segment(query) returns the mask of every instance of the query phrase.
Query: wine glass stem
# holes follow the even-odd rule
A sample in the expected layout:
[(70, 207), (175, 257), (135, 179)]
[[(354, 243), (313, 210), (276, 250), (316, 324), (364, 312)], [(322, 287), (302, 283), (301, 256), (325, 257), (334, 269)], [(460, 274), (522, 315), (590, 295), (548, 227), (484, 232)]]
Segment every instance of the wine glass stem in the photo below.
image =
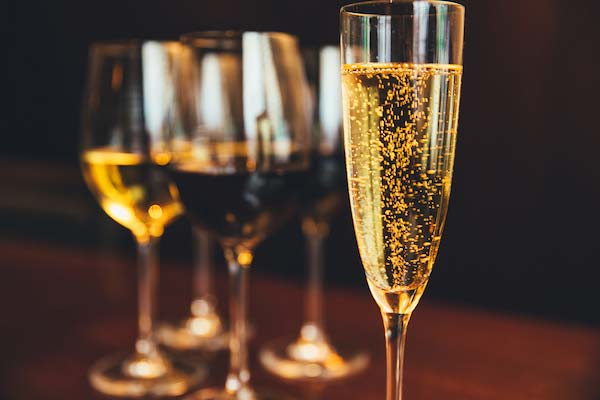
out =
[(312, 340), (318, 339), (325, 340), (324, 334), (323, 297), (323, 246), (326, 236), (319, 234), (305, 234), (308, 259), (308, 280), (305, 301), (305, 318), (304, 327), (311, 327), (312, 336)]
[(138, 327), (139, 331), (136, 343), (136, 349), (139, 354), (149, 356), (156, 352), (156, 346), (153, 335), (153, 325), (155, 314), (156, 291), (158, 275), (157, 264), (157, 248), (158, 238), (149, 237), (151, 238), (137, 239), (138, 259)]
[(191, 308), (193, 316), (201, 316), (213, 311), (214, 305), (214, 298), (212, 295), (212, 284), (213, 286), (212, 275), (211, 240), (208, 234), (197, 228), (193, 228), (194, 248), (193, 286), (193, 298)]
[[(248, 322), (247, 318), (248, 304), (248, 292), (249, 268), (252, 257), (251, 253), (246, 250), (242, 250), (246, 254), (242, 254), (238, 249), (224, 248), (225, 256), (228, 264), (230, 279), (230, 319), (231, 323), (230, 342), (230, 367), (226, 383), (226, 390), (229, 395), (238, 395), (239, 393), (249, 391), (250, 372), (248, 368), (247, 343), (247, 330)], [(243, 265), (238, 261), (242, 258), (249, 261)]]
[(410, 318), (410, 314), (404, 314), (388, 313), (382, 312), (382, 315), (385, 329), (386, 343), (387, 375), (387, 379), (386, 400), (402, 400), (402, 394), (403, 366), (407, 326)]

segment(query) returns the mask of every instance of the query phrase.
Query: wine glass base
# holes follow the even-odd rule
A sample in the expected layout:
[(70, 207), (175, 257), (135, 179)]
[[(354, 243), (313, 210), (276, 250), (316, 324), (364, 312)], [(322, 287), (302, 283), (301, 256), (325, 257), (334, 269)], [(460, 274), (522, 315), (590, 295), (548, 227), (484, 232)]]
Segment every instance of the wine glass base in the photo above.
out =
[(278, 392), (262, 391), (253, 391), (246, 393), (235, 395), (231, 395), (221, 388), (210, 388), (201, 390), (185, 396), (183, 400), (296, 400), (292, 397)]
[[(208, 326), (212, 321), (205, 321), (204, 327), (202, 319), (194, 318), (193, 322), (191, 318), (179, 324), (162, 323), (156, 331), (157, 337), (161, 344), (169, 348), (180, 351), (197, 350), (217, 351), (222, 350), (228, 347), (229, 339), (229, 334), (221, 329), (220, 326), (216, 328)], [(200, 329), (193, 330), (194, 324)]]
[(191, 365), (181, 360), (169, 359), (169, 366), (166, 372), (154, 377), (132, 376), (124, 371), (124, 366), (131, 359), (126, 355), (118, 355), (103, 358), (96, 362), (89, 371), (89, 379), (93, 388), (99, 392), (109, 396), (128, 397), (161, 396), (175, 396), (183, 394), (202, 381), (207, 376), (204, 368)]
[(262, 365), (271, 373), (282, 378), (292, 380), (325, 381), (345, 378), (361, 371), (368, 365), (369, 357), (366, 352), (353, 350), (344, 347), (334, 348), (326, 342), (318, 344), (300, 340), (287, 338), (277, 340), (267, 344), (260, 352), (259, 357)]

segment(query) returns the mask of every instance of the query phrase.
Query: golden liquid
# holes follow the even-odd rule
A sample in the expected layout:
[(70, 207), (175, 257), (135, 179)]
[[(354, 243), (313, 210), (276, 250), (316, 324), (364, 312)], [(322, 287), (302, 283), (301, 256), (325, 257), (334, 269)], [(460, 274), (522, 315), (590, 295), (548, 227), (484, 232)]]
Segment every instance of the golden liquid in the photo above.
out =
[(165, 226), (184, 211), (180, 205), (178, 191), (162, 168), (154, 164), (139, 154), (118, 152), (105, 148), (86, 150), (81, 156), (83, 174), (89, 187), (100, 203), (105, 212), (117, 222), (131, 230), (136, 237), (141, 240), (146, 240), (151, 236), (157, 237), (162, 235)]
[(457, 65), (409, 64), (353, 64), (343, 66), (343, 85), (346, 151), (350, 195), (356, 235), (362, 260), (371, 289), (376, 298), (391, 293), (411, 293), (404, 306), (396, 304), (392, 308), (404, 309), (417, 301), (426, 284), (437, 254), (449, 199), (455, 146), (462, 67)]

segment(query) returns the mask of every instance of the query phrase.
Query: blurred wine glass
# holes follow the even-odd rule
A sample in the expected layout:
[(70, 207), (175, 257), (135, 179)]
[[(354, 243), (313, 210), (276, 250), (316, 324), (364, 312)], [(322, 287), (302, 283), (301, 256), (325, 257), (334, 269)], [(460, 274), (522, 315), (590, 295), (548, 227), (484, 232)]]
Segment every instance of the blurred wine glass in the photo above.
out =
[(186, 52), (179, 69), (178, 102), (179, 118), (171, 133), (171, 160), (167, 168), (177, 185), (189, 219), (196, 228), (208, 233), (221, 244), (228, 264), (230, 279), (230, 368), (224, 388), (206, 389), (191, 395), (190, 399), (210, 400), (215, 399), (280, 399), (281, 395), (255, 390), (250, 383), (247, 342), (248, 324), (248, 275), (255, 247), (293, 215), (298, 204), (299, 187), (303, 184), (309, 164), (309, 145), (307, 87), (301, 58), (295, 37), (281, 33), (234, 32), (206, 32), (183, 35), (182, 40)]
[(161, 343), (167, 347), (179, 351), (199, 350), (204, 351), (216, 351), (227, 347), (228, 341), (228, 335), (224, 327), (222, 318), (218, 312), (216, 298), (213, 291), (213, 259), (214, 243), (208, 234), (194, 226), (192, 229), (194, 254), (192, 279), (193, 291), (193, 298), (190, 305), (190, 315), (179, 323), (173, 324), (165, 322), (161, 323), (157, 331), (157, 335)]
[(80, 160), (85, 181), (105, 212), (116, 221), (131, 231), (138, 245), (138, 296), (139, 306), (138, 327), (139, 331), (134, 350), (131, 354), (106, 357), (94, 364), (89, 374), (92, 386), (102, 393), (115, 396), (180, 395), (202, 378), (204, 370), (170, 358), (159, 350), (154, 335), (155, 296), (158, 276), (157, 265), (157, 245), (166, 225), (183, 212), (177, 189), (161, 165), (167, 161), (164, 144), (164, 129), (168, 129), (173, 101), (175, 60), (180, 50), (179, 43), (126, 41), (117, 43), (97, 43), (91, 46), (86, 91), (83, 105)]
[(306, 184), (302, 190), (301, 224), (306, 243), (308, 275), (304, 311), (304, 321), (297, 337), (279, 339), (268, 343), (259, 351), (262, 365), (273, 374), (287, 379), (323, 381), (347, 377), (364, 369), (368, 364), (369, 357), (365, 352), (346, 346), (333, 345), (326, 332), (323, 305), (323, 288), (324, 246), (329, 235), (331, 222), (347, 202), (347, 192), (342, 139), (342, 114), (339, 46), (328, 46), (318, 49), (304, 49), (303, 54), (312, 100), (312, 127), (311, 166)]

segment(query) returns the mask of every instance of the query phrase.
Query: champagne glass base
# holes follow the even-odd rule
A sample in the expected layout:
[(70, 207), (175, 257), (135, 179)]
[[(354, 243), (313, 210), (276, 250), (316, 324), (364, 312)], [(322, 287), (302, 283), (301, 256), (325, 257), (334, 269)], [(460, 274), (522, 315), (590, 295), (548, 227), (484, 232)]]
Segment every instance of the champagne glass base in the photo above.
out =
[(184, 394), (203, 380), (207, 374), (204, 368), (191, 365), (181, 360), (169, 359), (167, 363), (168, 367), (163, 373), (144, 376), (141, 368), (137, 377), (125, 371), (125, 366), (130, 365), (132, 357), (125, 355), (103, 357), (93, 365), (89, 373), (89, 379), (93, 388), (99, 392), (109, 396), (126, 397), (167, 396), (175, 396)]
[(216, 321), (210, 318), (196, 317), (191, 317), (178, 324), (162, 323), (158, 328), (156, 333), (157, 337), (161, 344), (169, 348), (180, 351), (197, 350), (218, 351), (227, 348), (230, 334), (222, 329), (220, 321)]
[(260, 352), (259, 357), (262, 365), (271, 373), (281, 378), (293, 380), (325, 381), (345, 378), (361, 371), (368, 365), (369, 357), (366, 352), (347, 349), (343, 347), (334, 349), (328, 342), (312, 342), (301, 339), (293, 339), (287, 338), (277, 340), (267, 344)]
[(252, 391), (235, 395), (228, 393), (222, 388), (211, 388), (207, 389), (203, 389), (187, 396), (182, 400), (296, 400), (292, 397), (278, 392), (262, 391)]

